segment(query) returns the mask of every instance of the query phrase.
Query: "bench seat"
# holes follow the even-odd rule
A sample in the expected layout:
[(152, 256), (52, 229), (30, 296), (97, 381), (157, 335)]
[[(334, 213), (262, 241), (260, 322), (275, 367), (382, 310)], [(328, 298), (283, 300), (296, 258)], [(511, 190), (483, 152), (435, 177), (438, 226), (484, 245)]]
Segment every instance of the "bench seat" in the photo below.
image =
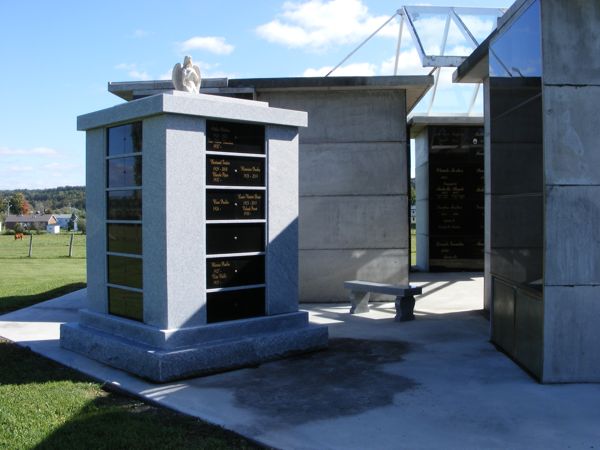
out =
[(392, 295), (396, 297), (395, 303), (396, 311), (395, 321), (407, 321), (414, 320), (414, 308), (415, 302), (414, 295), (418, 295), (422, 293), (422, 288), (413, 286), (403, 286), (381, 283), (356, 280), (344, 282), (344, 288), (350, 291), (350, 300), (351, 304), (350, 313), (352, 314), (368, 312), (369, 308), (368, 304), (370, 297), (370, 293), (374, 293)]

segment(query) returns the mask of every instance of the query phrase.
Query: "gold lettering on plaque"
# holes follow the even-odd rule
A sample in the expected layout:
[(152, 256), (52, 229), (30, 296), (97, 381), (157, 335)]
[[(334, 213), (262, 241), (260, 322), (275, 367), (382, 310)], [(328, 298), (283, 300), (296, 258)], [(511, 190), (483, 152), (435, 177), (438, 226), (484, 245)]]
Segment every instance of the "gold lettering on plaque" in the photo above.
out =
[(242, 213), (243, 217), (251, 217), (257, 215), (259, 212), (260, 202), (263, 196), (259, 193), (238, 193), (237, 198), (241, 203), (242, 209)]
[(230, 268), (233, 265), (228, 261), (223, 260), (219, 261), (210, 261), (211, 273), (211, 280), (214, 286), (221, 286), (228, 278), (228, 273), (226, 269)]
[(211, 173), (213, 182), (220, 183), (225, 180), (229, 179), (229, 167), (231, 164), (231, 162), (224, 159), (209, 158), (209, 162), (211, 166)]
[(262, 171), (260, 167), (261, 166), (252, 166), (248, 167), (248, 166), (243, 165), (239, 167), (242, 173), (242, 177), (245, 179), (252, 180), (256, 180), (260, 178), (260, 175)]
[(212, 211), (215, 212), (219, 212), (223, 209), (222, 208), (230, 205), (230, 201), (228, 199), (224, 198), (213, 198), (212, 200), (211, 198)]

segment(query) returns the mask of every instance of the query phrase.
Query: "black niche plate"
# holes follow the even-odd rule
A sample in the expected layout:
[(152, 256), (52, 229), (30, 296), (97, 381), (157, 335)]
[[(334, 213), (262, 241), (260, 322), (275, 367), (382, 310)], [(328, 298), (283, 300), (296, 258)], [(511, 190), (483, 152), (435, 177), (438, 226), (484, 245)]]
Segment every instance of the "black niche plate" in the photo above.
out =
[(263, 252), (265, 248), (265, 227), (263, 223), (253, 223), (249, 224), (208, 224), (206, 228), (207, 232), (206, 243), (208, 254), (243, 253), (248, 252)]
[(211, 258), (207, 259), (207, 288), (221, 288), (252, 285), (264, 284), (265, 278), (265, 260), (263, 255), (240, 257), (226, 258)]
[(265, 219), (264, 208), (264, 191), (243, 191), (221, 190), (208, 190), (206, 194), (206, 216), (207, 220), (244, 220)]
[(206, 163), (207, 185), (214, 185), (243, 186), (264, 186), (265, 182), (264, 169), (266, 161), (262, 158), (255, 158), (224, 156), (208, 155), (206, 159)]
[(207, 323), (211, 323), (242, 319), (263, 316), (265, 315), (265, 288), (255, 288), (251, 289), (243, 289), (232, 291), (207, 293)]
[(206, 142), (208, 151), (213, 151), (264, 154), (265, 152), (265, 127), (261, 125), (208, 120), (206, 123)]

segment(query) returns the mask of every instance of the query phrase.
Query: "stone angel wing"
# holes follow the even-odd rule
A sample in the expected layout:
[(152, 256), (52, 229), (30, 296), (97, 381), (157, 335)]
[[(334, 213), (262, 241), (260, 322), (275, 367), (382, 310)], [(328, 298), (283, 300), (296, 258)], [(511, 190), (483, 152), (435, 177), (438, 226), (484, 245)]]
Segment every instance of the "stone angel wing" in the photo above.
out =
[(198, 79), (197, 83), (198, 87), (198, 91), (199, 91), (201, 84), (201, 74), (199, 66), (194, 64), (192, 67), (193, 67), (193, 69), (197, 75)]
[(172, 71), (172, 81), (174, 86), (176, 90), (183, 90), (185, 89), (183, 84), (182, 73), (182, 67), (181, 63), (176, 63)]

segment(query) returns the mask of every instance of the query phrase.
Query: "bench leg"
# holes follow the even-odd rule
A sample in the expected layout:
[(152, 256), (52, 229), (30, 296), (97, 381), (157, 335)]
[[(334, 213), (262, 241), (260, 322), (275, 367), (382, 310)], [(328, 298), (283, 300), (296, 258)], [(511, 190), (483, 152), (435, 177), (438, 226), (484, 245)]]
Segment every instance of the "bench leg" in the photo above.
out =
[(365, 292), (351, 291), (349, 296), (351, 304), (350, 314), (362, 313), (369, 312), (369, 308), (368, 304), (370, 296), (370, 292)]
[(415, 301), (414, 296), (410, 295), (405, 296), (400, 296), (396, 297), (395, 303), (396, 313), (395, 321), (410, 321), (415, 319), (413, 311), (414, 311)]

